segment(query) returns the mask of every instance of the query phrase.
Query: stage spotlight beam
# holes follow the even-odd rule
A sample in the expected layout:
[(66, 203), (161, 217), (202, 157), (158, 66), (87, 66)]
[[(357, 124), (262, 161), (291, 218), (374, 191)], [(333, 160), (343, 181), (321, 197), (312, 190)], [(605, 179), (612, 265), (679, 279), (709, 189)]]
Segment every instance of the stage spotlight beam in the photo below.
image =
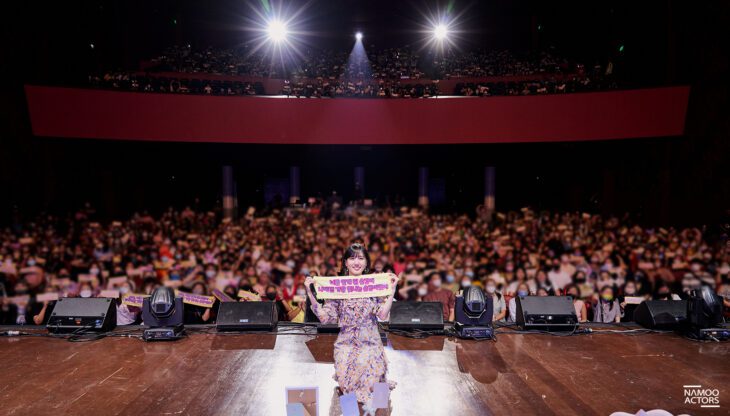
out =
[(269, 39), (277, 43), (280, 42), (285, 41), (287, 36), (288, 32), (286, 25), (282, 22), (278, 20), (273, 20), (268, 23), (267, 28), (267, 32)]
[(448, 29), (446, 25), (442, 24), (439, 24), (434, 27), (433, 31), (433, 35), (436, 40), (441, 41), (445, 40), (447, 38), (448, 34)]
[(357, 41), (361, 41), (363, 37), (363, 36), (362, 32), (357, 32), (355, 36)]

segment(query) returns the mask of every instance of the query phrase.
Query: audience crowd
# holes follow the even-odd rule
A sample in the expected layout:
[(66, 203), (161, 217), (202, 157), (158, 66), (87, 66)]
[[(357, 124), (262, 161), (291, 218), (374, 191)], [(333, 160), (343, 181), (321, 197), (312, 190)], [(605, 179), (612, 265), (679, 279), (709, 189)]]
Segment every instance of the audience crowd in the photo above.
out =
[[(163, 54), (145, 63), (143, 72), (115, 71), (89, 77), (89, 84), (94, 87), (149, 92), (218, 95), (253, 95), (276, 94), (265, 90), (261, 82), (201, 79), (208, 74), (224, 76), (257, 77), (283, 80), (283, 87), (278, 93), (292, 97), (330, 97), (421, 98), (437, 97), (440, 93), (469, 96), (515, 95), (531, 95), (599, 90), (617, 87), (612, 77), (613, 65), (609, 62), (605, 68), (598, 64), (589, 71), (582, 65), (547, 52), (520, 54), (503, 51), (451, 52), (441, 55), (428, 52), (422, 55), (408, 48), (393, 48), (368, 52), (340, 52), (310, 49), (283, 59), (272, 59), (260, 51), (251, 51), (247, 46), (231, 49), (208, 48), (198, 52), (188, 45), (168, 48)], [(469, 82), (457, 84), (454, 91), (439, 91), (437, 80), (463, 79)], [(502, 80), (486, 79), (500, 76)], [(524, 80), (527, 75), (536, 78)]]
[[(304, 277), (312, 274), (337, 275), (343, 249), (359, 240), (369, 248), (373, 272), (394, 271), (399, 277), (396, 301), (438, 300), (444, 302), (444, 318), (453, 319), (454, 295), (468, 286), (478, 286), (494, 298), (496, 321), (514, 321), (516, 296), (539, 296), (572, 295), (580, 320), (608, 322), (630, 321), (636, 304), (644, 299), (684, 299), (690, 290), (707, 285), (724, 297), (726, 310), (730, 303), (730, 256), (726, 245), (707, 241), (700, 229), (649, 228), (613, 217), (574, 213), (534, 213), (528, 209), (498, 215), (492, 221), (460, 215), (434, 215), (415, 209), (355, 209), (317, 205), (305, 208), (285, 208), (259, 217), (250, 212), (237, 220), (221, 220), (213, 213), (170, 209), (157, 218), (142, 212), (128, 219), (103, 224), (95, 221), (93, 209), (85, 208), (66, 218), (44, 215), (31, 222), (0, 230), (0, 324), (44, 324), (57, 297), (116, 297), (118, 325), (141, 323), (140, 309), (123, 301), (128, 294), (150, 295), (156, 287), (165, 286), (208, 297), (217, 289), (216, 304), (222, 293), (234, 300), (249, 301), (268, 299), (278, 302), (281, 320), (304, 322)], [(186, 323), (214, 323), (217, 307), (186, 306)]]

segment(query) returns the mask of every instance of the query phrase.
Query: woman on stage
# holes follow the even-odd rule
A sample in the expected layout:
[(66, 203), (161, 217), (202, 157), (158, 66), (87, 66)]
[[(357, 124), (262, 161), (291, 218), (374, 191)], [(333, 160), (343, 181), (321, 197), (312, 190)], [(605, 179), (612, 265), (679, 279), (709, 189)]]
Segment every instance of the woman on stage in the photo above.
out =
[[(387, 364), (376, 318), (387, 321), (393, 300), (397, 278), (394, 274), (390, 273), (390, 283), (392, 291), (387, 297), (376, 297), (336, 300), (325, 300), (324, 305), (320, 305), (313, 294), (311, 288), (315, 280), (311, 277), (306, 277), (305, 286), (313, 311), (322, 323), (339, 323), (340, 331), (334, 347), (335, 377), (343, 394), (355, 393), (358, 402), (362, 403), (364, 410), (374, 413), (372, 406), (372, 388), (376, 382), (388, 382), (390, 389), (394, 389), (396, 382), (386, 380)], [(344, 251), (340, 276), (358, 276), (370, 273), (370, 259), (365, 247), (360, 244), (352, 244)]]

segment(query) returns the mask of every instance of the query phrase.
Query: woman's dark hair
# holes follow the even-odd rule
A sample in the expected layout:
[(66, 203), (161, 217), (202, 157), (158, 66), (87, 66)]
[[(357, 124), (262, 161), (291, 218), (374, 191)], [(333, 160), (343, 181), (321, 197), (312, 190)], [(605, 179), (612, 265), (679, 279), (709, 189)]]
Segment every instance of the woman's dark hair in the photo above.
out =
[[(228, 284), (224, 289), (223, 292), (227, 294), (231, 295), (235, 298), (237, 293), (237, 289), (236, 286)], [(250, 291), (251, 289), (250, 285), (249, 284), (248, 288), (240, 287), (240, 289)]]
[(358, 243), (354, 243), (349, 246), (345, 251), (342, 258), (341, 263), (341, 267), (339, 275), (344, 276), (350, 275), (347, 269), (346, 264), (347, 259), (354, 257), (356, 253), (361, 252), (364, 258), (365, 258), (366, 264), (362, 274), (370, 274), (371, 262), (370, 257), (366, 248), (363, 244)]
[(577, 286), (576, 284), (567, 284), (563, 289), (563, 294), (567, 296), (569, 291), (573, 289), (575, 289), (578, 295), (576, 298), (577, 300), (580, 296), (580, 291)]
[(206, 284), (200, 281), (195, 281), (197, 282), (194, 282), (190, 289), (191, 292), (193, 292), (196, 286), (202, 286), (203, 290), (203, 294), (207, 295), (208, 291), (208, 288)]
[(520, 267), (516, 267), (514, 270), (514, 278), (516, 278), (518, 271), (522, 271), (525, 281), (528, 280), (528, 276), (525, 268), (521, 266)]

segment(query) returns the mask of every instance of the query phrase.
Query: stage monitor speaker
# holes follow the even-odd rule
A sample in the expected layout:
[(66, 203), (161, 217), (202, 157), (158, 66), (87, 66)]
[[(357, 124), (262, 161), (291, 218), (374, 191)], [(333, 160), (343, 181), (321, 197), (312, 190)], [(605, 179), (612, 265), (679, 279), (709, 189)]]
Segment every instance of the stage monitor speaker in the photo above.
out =
[(54, 333), (68, 333), (80, 330), (86, 331), (105, 332), (113, 330), (116, 326), (116, 304), (114, 299), (108, 298), (60, 298), (57, 302), (49, 318), (46, 326), (49, 332)]
[(278, 323), (278, 313), (276, 303), (271, 301), (252, 301), (250, 302), (221, 302), (218, 311), (216, 326), (216, 331), (237, 331), (264, 330), (273, 331), (276, 327)]
[(443, 309), (441, 302), (425, 302), (397, 301), (392, 304), (390, 314), (389, 329), (411, 330), (415, 329), (422, 330), (444, 330)]
[(641, 302), (634, 312), (634, 321), (645, 328), (656, 329), (677, 329), (687, 322), (687, 300), (649, 300)]
[(516, 320), (517, 324), (521, 329), (526, 330), (533, 329), (554, 331), (561, 330), (574, 330), (578, 325), (578, 320), (573, 303), (573, 298), (569, 296), (531, 296), (519, 297), (516, 298)]
[(312, 310), (310, 300), (307, 295), (306, 304), (305, 319), (305, 323), (317, 323), (317, 333), (339, 333), (340, 329), (338, 323), (331, 323), (323, 324)]

